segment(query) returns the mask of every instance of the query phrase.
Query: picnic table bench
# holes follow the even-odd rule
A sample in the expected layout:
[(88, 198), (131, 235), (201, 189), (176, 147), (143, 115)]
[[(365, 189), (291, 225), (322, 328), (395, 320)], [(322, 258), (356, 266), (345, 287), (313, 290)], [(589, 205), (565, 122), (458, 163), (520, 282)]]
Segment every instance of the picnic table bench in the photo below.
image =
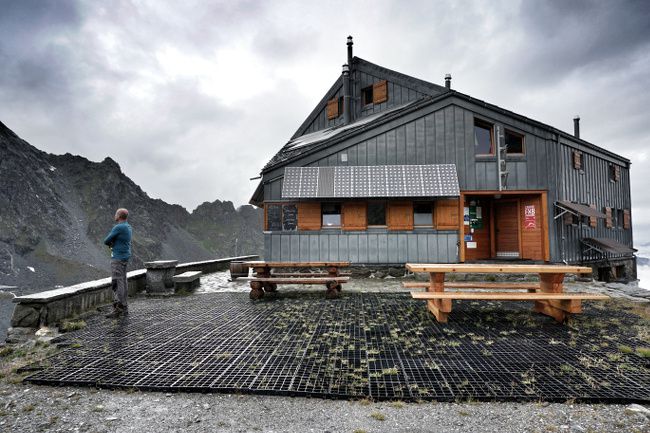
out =
[[(588, 267), (564, 265), (528, 265), (486, 264), (406, 264), (406, 268), (412, 272), (429, 272), (429, 283), (404, 283), (405, 287), (413, 288), (420, 287), (426, 288), (426, 292), (410, 292), (413, 299), (427, 300), (427, 306), (438, 322), (445, 323), (451, 310), (453, 300), (491, 300), (534, 301), (534, 311), (553, 317), (560, 322), (564, 322), (570, 313), (581, 313), (581, 300), (599, 300), (610, 299), (607, 295), (588, 293), (565, 293), (563, 285), (564, 276), (568, 273), (581, 274), (592, 273), (592, 269)], [(445, 282), (445, 273), (514, 274), (539, 274), (539, 282)], [(488, 291), (446, 291), (445, 288), (462, 289), (488, 289)], [(496, 292), (491, 289), (506, 290)]]
[[(249, 261), (242, 264), (245, 267), (252, 268), (255, 272), (255, 277), (249, 278), (251, 290), (249, 297), (253, 300), (263, 298), (265, 292), (275, 292), (277, 289), (277, 284), (300, 284), (304, 285), (323, 284), (327, 287), (326, 298), (334, 298), (338, 297), (342, 288), (341, 284), (349, 282), (349, 274), (340, 273), (340, 268), (348, 267), (351, 263), (342, 261), (334, 262), (281, 262)], [(325, 268), (326, 272), (311, 273), (305, 272), (283, 272), (275, 273), (274, 270), (278, 270), (294, 269), (295, 268), (307, 269), (316, 268)]]

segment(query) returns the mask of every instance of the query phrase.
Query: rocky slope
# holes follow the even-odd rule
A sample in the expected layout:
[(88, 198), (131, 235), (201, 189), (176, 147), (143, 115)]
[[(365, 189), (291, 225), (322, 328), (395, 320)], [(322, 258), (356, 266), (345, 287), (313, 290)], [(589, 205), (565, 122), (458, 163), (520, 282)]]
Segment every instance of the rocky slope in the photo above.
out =
[(191, 214), (181, 206), (150, 198), (145, 192), (122, 172), (118, 164), (108, 157), (99, 164), (79, 156), (49, 154), (39, 150), (20, 138), (0, 121), (0, 285), (15, 285), (25, 289), (49, 288), (108, 275), (109, 253), (101, 241), (113, 224), (112, 215), (118, 206), (130, 209), (130, 223), (134, 228), (132, 269), (140, 267), (144, 261), (166, 258), (188, 261), (242, 254), (261, 253), (263, 242), (261, 229), (263, 215), (261, 210), (246, 205), (236, 210), (231, 202), (203, 203)]

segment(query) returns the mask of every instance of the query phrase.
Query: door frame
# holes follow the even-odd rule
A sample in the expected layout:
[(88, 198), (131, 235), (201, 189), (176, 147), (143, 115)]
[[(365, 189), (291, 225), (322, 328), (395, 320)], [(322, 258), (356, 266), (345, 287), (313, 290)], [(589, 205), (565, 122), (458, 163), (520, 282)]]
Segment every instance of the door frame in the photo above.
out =
[[(548, 190), (508, 190), (502, 191), (494, 190), (484, 191), (469, 190), (460, 192), (459, 201), (459, 218), (458, 235), (459, 239), (458, 244), (458, 256), (460, 264), (465, 262), (464, 220), (464, 211), (465, 201), (467, 196), (495, 195), (500, 193), (502, 196), (513, 195), (540, 195), (541, 199), (542, 241), (543, 261), (550, 262), (550, 241), (548, 203)], [(493, 238), (493, 234), (491, 230), (490, 236)]]

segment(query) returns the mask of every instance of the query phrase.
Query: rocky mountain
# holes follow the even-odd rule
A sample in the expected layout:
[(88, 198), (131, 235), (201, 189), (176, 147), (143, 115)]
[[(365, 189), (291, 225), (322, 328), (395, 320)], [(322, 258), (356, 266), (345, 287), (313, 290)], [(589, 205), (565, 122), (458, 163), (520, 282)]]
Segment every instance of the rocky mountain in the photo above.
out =
[(247, 205), (236, 210), (231, 202), (217, 200), (211, 203), (204, 203), (191, 213), (181, 206), (150, 198), (144, 191), (122, 172), (118, 164), (108, 157), (99, 164), (79, 156), (49, 154), (33, 147), (0, 122), (0, 285), (14, 285), (27, 289), (40, 289), (108, 276), (110, 252), (101, 242), (113, 224), (112, 215), (119, 206), (130, 210), (129, 222), (134, 228), (132, 269), (140, 268), (145, 261), (160, 259), (176, 259), (190, 261), (244, 254), (260, 254), (263, 248), (262, 225), (263, 211)]

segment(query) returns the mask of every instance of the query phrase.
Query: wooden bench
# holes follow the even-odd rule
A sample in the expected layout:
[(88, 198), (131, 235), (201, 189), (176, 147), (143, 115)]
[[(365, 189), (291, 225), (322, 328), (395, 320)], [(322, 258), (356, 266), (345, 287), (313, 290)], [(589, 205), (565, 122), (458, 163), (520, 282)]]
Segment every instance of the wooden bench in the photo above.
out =
[[(444, 282), (444, 288), (469, 289), (493, 289), (516, 290), (536, 291), (540, 289), (540, 284), (537, 282), (480, 282), (473, 281), (469, 282)], [(428, 288), (430, 283), (426, 282), (403, 282), (402, 285), (405, 288)]]
[[(342, 288), (341, 284), (348, 282), (350, 278), (348, 275), (342, 276), (340, 268), (349, 266), (349, 262), (274, 262), (252, 261), (243, 263), (244, 266), (254, 269), (256, 276), (248, 279), (250, 282), (251, 291), (249, 295), (251, 299), (259, 299), (263, 297), (265, 292), (275, 292), (277, 289), (277, 284), (300, 284), (304, 285), (323, 284), (327, 287), (326, 298), (334, 298), (338, 297)], [(275, 272), (275, 270), (293, 269), (294, 268), (325, 268), (327, 272), (310, 273), (294, 272)]]
[[(407, 269), (413, 272), (428, 272), (430, 277), (429, 283), (408, 283), (403, 286), (412, 288), (425, 287), (427, 292), (410, 292), (414, 299), (426, 300), (428, 308), (440, 323), (446, 322), (451, 311), (453, 300), (484, 300), (531, 301), (535, 302), (534, 311), (550, 316), (560, 322), (565, 321), (569, 314), (582, 312), (581, 301), (610, 299), (606, 295), (587, 293), (565, 293), (562, 288), (565, 273), (583, 274), (592, 272), (591, 268), (578, 266), (556, 265), (507, 265), (503, 264), (489, 265), (456, 264), (452, 265), (432, 264), (406, 264)], [(524, 282), (444, 282), (445, 273), (526, 274), (539, 274), (540, 283)], [(446, 288), (491, 289), (511, 290), (498, 292), (490, 291), (445, 291)]]
[(191, 292), (200, 285), (200, 277), (203, 273), (200, 271), (188, 271), (174, 276), (173, 275), (172, 279), (175, 285), (175, 292)]

